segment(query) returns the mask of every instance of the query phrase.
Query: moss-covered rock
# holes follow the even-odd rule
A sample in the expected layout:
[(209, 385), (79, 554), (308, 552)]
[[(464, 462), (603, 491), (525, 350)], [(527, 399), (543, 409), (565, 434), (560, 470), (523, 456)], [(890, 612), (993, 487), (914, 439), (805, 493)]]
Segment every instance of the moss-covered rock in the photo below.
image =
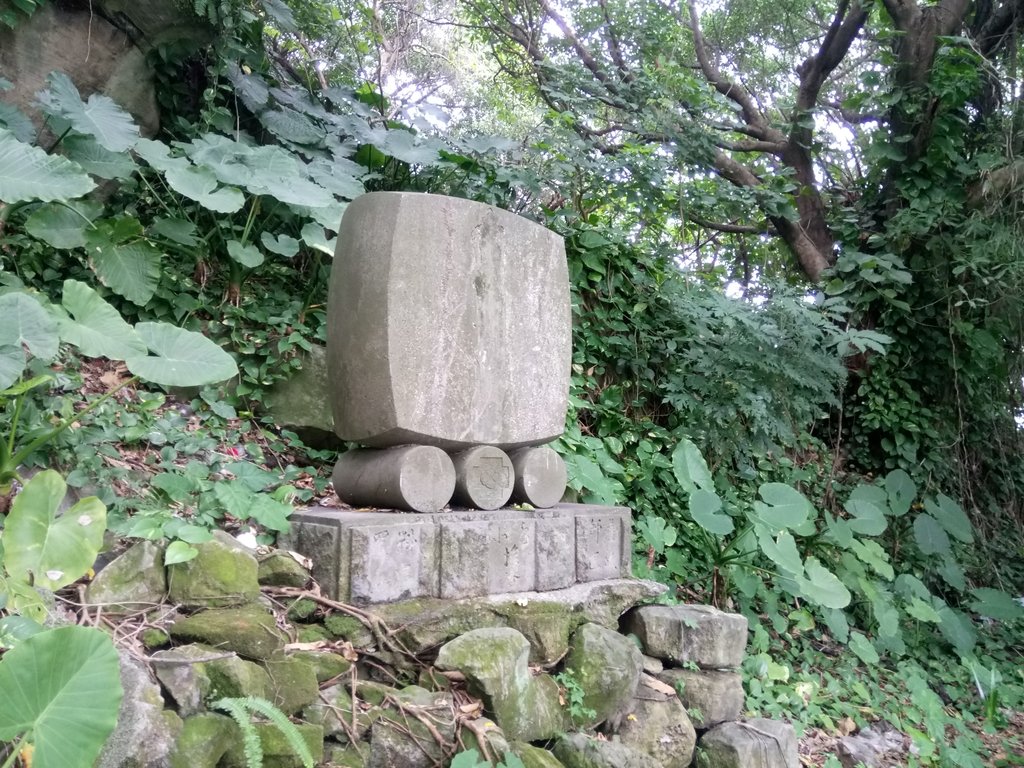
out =
[(368, 745), (347, 745), (325, 744), (325, 757), (328, 765), (340, 768), (367, 768), (367, 763), (369, 756), (369, 750)]
[(326, 737), (333, 738), (342, 743), (353, 741), (358, 742), (364, 739), (372, 725), (383, 714), (380, 707), (363, 708), (357, 704), (353, 715), (353, 703), (349, 689), (345, 686), (337, 685), (326, 688), (319, 693), (318, 699), (303, 711), (303, 718), (308, 722), (322, 726)]
[(232, 655), (228, 657), (216, 659), (205, 664), (205, 671), (210, 681), (210, 686), (205, 699), (209, 703), (225, 697), (234, 698), (251, 696), (266, 698), (270, 695), (271, 685), (268, 673), (258, 664)]
[(315, 601), (308, 598), (301, 598), (291, 603), (287, 611), (287, 617), (289, 621), (296, 622), (311, 620), (315, 615), (318, 605)]
[(176, 706), (180, 715), (186, 718), (203, 710), (203, 702), (209, 692), (211, 683), (202, 660), (222, 655), (224, 653), (211, 647), (197, 644), (188, 644), (176, 648), (155, 652), (151, 658), (151, 667), (159, 681)]
[(113, 560), (98, 572), (86, 591), (85, 602), (91, 606), (102, 607), (104, 612), (113, 613), (130, 612), (161, 603), (167, 595), (167, 582), (163, 561), (163, 548), (155, 542), (140, 541)]
[(303, 588), (310, 580), (310, 572), (287, 552), (273, 551), (258, 561), (258, 580), (261, 585)]
[(259, 597), (258, 568), (256, 559), (247, 549), (228, 534), (221, 531), (215, 531), (213, 540), (194, 545), (199, 554), (189, 561), (168, 566), (168, 588), (170, 599), (177, 604), (188, 607), (217, 607), (241, 605), (255, 601)]
[(668, 669), (657, 675), (658, 679), (676, 688), (683, 706), (693, 715), (694, 722), (702, 729), (707, 729), (724, 722), (739, 720), (746, 700), (741, 675), (736, 672), (725, 670), (702, 670)]
[(625, 717), (621, 719), (618, 729), (618, 737), (622, 743), (647, 755), (662, 768), (685, 768), (690, 765), (693, 756), (696, 734), (685, 707), (677, 696), (641, 683), (636, 696)]
[(373, 635), (360, 620), (348, 615), (337, 613), (333, 613), (325, 617), (323, 624), (331, 637), (345, 640), (351, 643), (356, 648), (366, 647), (373, 643)]
[(250, 659), (263, 660), (269, 658), (282, 649), (287, 640), (286, 635), (277, 628), (274, 616), (262, 607), (253, 605), (239, 608), (206, 610), (187, 618), (176, 621), (170, 628), (170, 635), (177, 640), (205, 643), (221, 650), (232, 651)]
[(383, 704), (387, 698), (397, 696), (398, 690), (382, 683), (371, 680), (359, 680), (357, 687), (357, 694), (359, 699), (372, 705), (379, 706)]
[(294, 658), (301, 659), (312, 666), (318, 683), (322, 683), (349, 673), (353, 663), (340, 654), (328, 651), (314, 650), (295, 651), (291, 654)]
[(521, 633), (509, 628), (477, 629), (459, 637), (440, 648), (436, 663), (437, 669), (461, 671), (466, 677), (471, 689), (483, 698), (485, 706), (508, 737), (515, 740), (532, 741), (550, 738), (566, 728), (565, 713), (559, 705), (558, 685), (547, 675), (532, 676), (528, 666), (530, 645)]
[(554, 746), (554, 754), (565, 768), (654, 768), (657, 764), (650, 756), (617, 742), (594, 739), (582, 733), (575, 733), (561, 736)]
[(152, 650), (166, 646), (170, 641), (170, 636), (168, 632), (161, 628), (152, 627), (145, 629), (140, 633), (139, 638), (143, 645), (148, 650)]
[[(303, 768), (303, 762), (292, 748), (284, 734), (275, 725), (268, 723), (254, 723), (263, 751), (263, 768)], [(296, 727), (314, 759), (314, 763), (318, 764), (323, 760), (324, 750), (324, 740), (323, 729), (317, 725), (306, 723), (298, 723)], [(234, 738), (220, 765), (224, 768), (247, 768), (241, 734), (236, 724), (234, 731)]]
[(793, 726), (788, 723), (763, 719), (753, 719), (743, 722), (730, 722), (721, 724), (705, 733), (701, 738), (695, 765), (699, 768), (799, 768), (798, 742)]
[(291, 715), (316, 701), (319, 690), (319, 683), (313, 666), (306, 661), (292, 656), (279, 655), (265, 661), (263, 665), (270, 679), (271, 700), (284, 714)]
[(583, 691), (583, 707), (593, 712), (593, 716), (587, 720), (586, 725), (594, 725), (605, 721), (623, 711), (635, 696), (643, 665), (642, 657), (636, 645), (628, 638), (614, 631), (595, 624), (584, 624), (573, 636), (565, 665), (565, 672)]
[(296, 626), (296, 636), (299, 643), (329, 642), (333, 636), (322, 626), (318, 624)]
[(486, 718), (477, 718), (477, 719), (465, 722), (460, 735), (465, 751), (474, 750), (481, 756), (488, 755), (492, 765), (501, 762), (511, 750), (511, 746), (504, 733), (493, 720)]
[(513, 745), (513, 750), (521, 760), (525, 768), (564, 768), (563, 764), (558, 760), (552, 752), (527, 744), (517, 744)]
[(392, 766), (404, 768), (432, 768), (440, 763), (444, 755), (442, 748), (423, 722), (417, 719), (407, 718), (400, 721), (381, 717), (374, 723), (371, 730), (369, 755), (367, 763), (368, 768), (391, 768)]
[(229, 717), (214, 713), (199, 713), (186, 718), (182, 730), (175, 743), (170, 759), (170, 768), (215, 768), (232, 743), (234, 724)]

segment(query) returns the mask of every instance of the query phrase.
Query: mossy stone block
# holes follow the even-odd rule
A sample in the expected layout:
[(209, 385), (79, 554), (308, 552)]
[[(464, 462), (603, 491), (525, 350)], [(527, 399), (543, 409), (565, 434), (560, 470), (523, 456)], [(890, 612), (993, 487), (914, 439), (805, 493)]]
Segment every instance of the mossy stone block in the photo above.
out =
[(324, 626), (332, 637), (348, 641), (356, 648), (368, 646), (373, 642), (373, 636), (369, 629), (360, 621), (354, 617), (342, 614), (331, 614), (324, 618)]
[(259, 597), (258, 566), (256, 559), (248, 550), (229, 535), (221, 531), (215, 531), (213, 540), (194, 545), (199, 555), (187, 562), (174, 564), (168, 567), (168, 588), (170, 600), (186, 607), (217, 607), (241, 605), (255, 601)]
[(319, 683), (313, 666), (306, 661), (296, 657), (280, 655), (267, 660), (262, 664), (270, 679), (271, 700), (284, 714), (291, 715), (312, 704), (317, 698), (319, 690)]
[(521, 760), (525, 768), (564, 768), (563, 764), (557, 759), (553, 753), (541, 748), (526, 744), (517, 744), (513, 745), (513, 750)]
[(585, 624), (574, 634), (565, 664), (565, 671), (584, 691), (583, 706), (595, 713), (588, 724), (594, 726), (625, 710), (635, 696), (643, 665), (642, 655), (634, 643), (628, 638), (614, 631), (596, 624)]
[(271, 689), (269, 675), (259, 664), (242, 659), (237, 656), (230, 657), (207, 662), (204, 666), (210, 685), (205, 701), (209, 703), (225, 697), (233, 698), (254, 696), (266, 699)]
[(131, 547), (100, 570), (87, 588), (85, 602), (90, 605), (102, 607), (103, 611), (109, 613), (121, 613), (135, 611), (161, 603), (167, 594), (167, 580), (163, 563), (163, 547), (152, 541), (141, 541)]
[(318, 606), (316, 602), (308, 598), (300, 598), (292, 603), (289, 607), (287, 613), (287, 619), (294, 622), (310, 620), (315, 614)]
[(287, 641), (286, 635), (277, 627), (274, 616), (260, 606), (252, 605), (239, 608), (209, 609), (175, 622), (170, 628), (172, 638), (189, 642), (201, 642), (219, 649), (231, 651), (250, 659), (265, 660), (281, 650)]
[(325, 642), (332, 640), (332, 635), (322, 626), (318, 624), (310, 624), (296, 627), (296, 635), (298, 642), (304, 643)]
[(303, 660), (312, 666), (318, 683), (322, 683), (349, 673), (353, 663), (340, 654), (328, 651), (310, 650), (312, 651), (295, 651), (291, 654), (294, 658)]
[(234, 724), (230, 717), (214, 713), (199, 713), (185, 719), (182, 730), (175, 743), (170, 759), (170, 768), (215, 768), (232, 743)]
[(310, 572), (301, 565), (288, 552), (275, 551), (259, 560), (258, 567), (258, 580), (261, 585), (302, 588), (310, 581)]
[(344, 746), (335, 744), (325, 744), (325, 757), (328, 765), (340, 768), (368, 768), (369, 751), (365, 744), (359, 747), (349, 744)]
[[(272, 723), (254, 723), (263, 751), (263, 768), (303, 768), (303, 762), (293, 749), (284, 734)], [(324, 755), (324, 730), (318, 725), (298, 722), (295, 726), (314, 759), (315, 764), (321, 763)], [(247, 768), (241, 734), (236, 724), (232, 743), (221, 763), (222, 768)]]

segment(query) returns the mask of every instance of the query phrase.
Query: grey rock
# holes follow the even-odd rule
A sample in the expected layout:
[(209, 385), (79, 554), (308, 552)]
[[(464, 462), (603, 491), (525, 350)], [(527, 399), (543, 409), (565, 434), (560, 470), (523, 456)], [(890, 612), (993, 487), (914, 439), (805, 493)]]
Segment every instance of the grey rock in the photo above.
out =
[(164, 602), (167, 591), (167, 581), (163, 563), (163, 548), (155, 542), (140, 541), (110, 562), (98, 572), (86, 590), (86, 603), (92, 606), (101, 606), (105, 612), (113, 613), (135, 611)]
[(509, 499), (512, 493), (514, 482), (514, 469), (509, 456), (503, 451), (493, 446), (481, 446), (471, 447), (452, 456), (456, 477), (455, 491), (452, 501), (454, 505), (475, 509), (493, 510), (503, 506)]
[(265, 402), (267, 413), (277, 427), (295, 432), (303, 443), (313, 448), (338, 449), (343, 444), (334, 431), (334, 421), (330, 403), (330, 387), (327, 366), (327, 352), (325, 346), (315, 345), (303, 354), (300, 360), (301, 368), (289, 378), (274, 385), (266, 395)]
[(561, 237), (527, 220), (490, 206), (466, 200), (414, 193), (371, 193), (358, 198), (345, 210), (332, 269), (328, 316), (328, 356), (336, 430), (341, 437), (369, 445), (432, 444), (449, 450), (484, 444), (505, 448), (549, 442), (563, 432), (570, 370), (571, 325), (567, 267)]
[(150, 677), (147, 668), (124, 652), (120, 652), (120, 675), (124, 694), (118, 717), (117, 725), (105, 744), (94, 768), (169, 768), (173, 746), (182, 728), (182, 719), (173, 713), (165, 711), (159, 686)]
[(515, 473), (515, 482), (512, 495), (512, 501), (519, 504), (529, 504), (538, 508), (550, 508), (560, 501), (565, 491), (567, 479), (567, 472), (565, 464), (561, 457), (549, 446), (537, 446), (518, 449), (510, 454)]
[(258, 606), (247, 606), (242, 608), (210, 609), (174, 622), (169, 631), (172, 637), (179, 640), (204, 643), (223, 651), (232, 651), (247, 658), (259, 660), (268, 659), (283, 648), (288, 637), (277, 627), (273, 614)]
[(626, 619), (627, 631), (637, 636), (647, 654), (677, 664), (692, 662), (705, 669), (738, 668), (744, 657), (747, 635), (747, 619), (741, 615), (726, 613), (706, 605), (687, 605), (665, 606), (650, 605), (635, 609)]
[(171, 649), (154, 652), (151, 658), (151, 666), (157, 678), (177, 707), (179, 715), (186, 718), (203, 710), (203, 702), (210, 689), (210, 680), (202, 660), (222, 655), (223, 653), (206, 645), (190, 644)]
[(215, 768), (232, 743), (235, 725), (231, 718), (225, 715), (204, 712), (187, 717), (184, 721), (182, 730), (175, 743), (170, 762), (170, 768)]
[(565, 729), (565, 716), (560, 704), (557, 684), (547, 675), (532, 676), (528, 666), (530, 644), (521, 633), (509, 628), (471, 630), (445, 645), (439, 651), (435, 664), (438, 669), (463, 672), (471, 689), (483, 698), (486, 708), (509, 739), (527, 741), (548, 739)]
[(292, 715), (315, 702), (319, 691), (319, 685), (314, 667), (303, 659), (281, 655), (265, 660), (262, 665), (268, 676), (270, 684), (271, 701), (286, 715)]
[(798, 755), (796, 734), (792, 726), (787, 723), (763, 719), (752, 719), (747, 721), (723, 723), (708, 731), (700, 738), (696, 767), (701, 768), (799, 768), (800, 764)]
[(860, 765), (866, 768), (876, 768), (892, 763), (884, 758), (893, 753), (902, 754), (905, 748), (905, 737), (899, 731), (889, 728), (883, 722), (871, 727), (864, 728), (855, 734), (843, 737), (837, 745), (837, 755), (844, 768), (855, 768)]
[(657, 675), (658, 679), (676, 688), (683, 704), (691, 714), (696, 725), (702, 729), (706, 729), (727, 721), (739, 720), (746, 700), (740, 673), (724, 670), (700, 670), (668, 669)]
[(645, 673), (653, 675), (656, 675), (664, 670), (663, 662), (659, 659), (645, 655), (643, 657), (643, 668)]
[(190, 561), (168, 565), (169, 596), (173, 602), (186, 607), (226, 606), (240, 605), (254, 601), (259, 597), (258, 568), (257, 560), (247, 549), (228, 534), (215, 530), (213, 540), (194, 545), (199, 554)]
[(298, 562), (289, 553), (281, 551), (274, 551), (258, 560), (258, 581), (261, 585), (303, 588), (310, 580), (310, 572)]
[(647, 755), (661, 768), (686, 768), (692, 760), (696, 741), (696, 732), (686, 710), (677, 696), (667, 694), (641, 683), (636, 696), (624, 717), (619, 720), (617, 730), (619, 740), (624, 744)]
[(581, 733), (575, 733), (561, 736), (554, 746), (554, 756), (567, 768), (652, 768), (652, 761), (651, 757), (622, 743), (598, 740)]
[(565, 674), (581, 687), (584, 693), (583, 707), (594, 712), (593, 716), (584, 724), (595, 725), (605, 721), (628, 706), (636, 694), (642, 668), (642, 657), (636, 646), (631, 640), (615, 631), (596, 624), (584, 624), (574, 633), (565, 663)]
[(317, 700), (308, 706), (302, 713), (305, 721), (322, 726), (325, 736), (347, 744), (351, 739), (359, 743), (366, 736), (374, 722), (382, 716), (382, 710), (378, 707), (362, 709), (357, 704), (353, 718), (353, 703), (349, 687), (345, 685), (334, 685), (320, 691)]
[(564, 768), (563, 764), (556, 758), (552, 752), (527, 744), (522, 744), (518, 743), (513, 746), (513, 751), (521, 760), (525, 768)]
[(425, 725), (420, 720), (412, 719), (397, 723), (386, 719), (379, 719), (373, 725), (371, 731), (369, 755), (367, 762), (368, 768), (431, 768), (439, 764), (443, 756), (442, 749)]
[(335, 491), (342, 501), (356, 507), (390, 508), (418, 512), (437, 512), (448, 504), (456, 487), (456, 473), (451, 458), (439, 448), (425, 445), (406, 445), (382, 450), (356, 449), (345, 452), (339, 458), (333, 470), (332, 479)]

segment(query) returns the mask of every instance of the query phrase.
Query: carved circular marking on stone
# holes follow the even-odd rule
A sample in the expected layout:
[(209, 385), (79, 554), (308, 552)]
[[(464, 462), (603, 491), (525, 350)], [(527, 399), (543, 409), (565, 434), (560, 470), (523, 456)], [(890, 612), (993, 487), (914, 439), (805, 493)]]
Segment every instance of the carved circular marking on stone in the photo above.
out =
[(455, 467), (456, 481), (453, 503), (462, 506), (486, 510), (496, 509), (504, 505), (511, 496), (514, 482), (514, 470), (511, 460), (505, 452), (493, 446), (476, 446), (451, 456)]
[(336, 493), (341, 500), (353, 506), (381, 507), (428, 513), (440, 510), (451, 500), (456, 481), (455, 469), (451, 458), (442, 450), (432, 446), (409, 445), (380, 450), (374, 449), (355, 449), (342, 454), (337, 461), (332, 476)]
[(515, 503), (527, 503), (537, 508), (549, 508), (558, 503), (564, 494), (567, 480), (567, 472), (563, 459), (549, 446), (536, 446), (518, 449), (510, 454), (515, 473), (515, 480), (512, 499)]

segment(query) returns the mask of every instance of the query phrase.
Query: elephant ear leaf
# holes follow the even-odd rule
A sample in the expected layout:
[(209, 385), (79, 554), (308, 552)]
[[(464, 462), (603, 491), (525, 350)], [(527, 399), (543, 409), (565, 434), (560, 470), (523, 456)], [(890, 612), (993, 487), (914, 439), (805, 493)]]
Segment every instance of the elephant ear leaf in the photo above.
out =
[(115, 726), (123, 694), (118, 655), (109, 636), (98, 630), (77, 626), (70, 626), (37, 633), (22, 640), (0, 660), (0, 689), (5, 693), (0, 699), (0, 741), (9, 741), (26, 734), (34, 747), (32, 764), (34, 768), (64, 768), (77, 765), (92, 765)]

